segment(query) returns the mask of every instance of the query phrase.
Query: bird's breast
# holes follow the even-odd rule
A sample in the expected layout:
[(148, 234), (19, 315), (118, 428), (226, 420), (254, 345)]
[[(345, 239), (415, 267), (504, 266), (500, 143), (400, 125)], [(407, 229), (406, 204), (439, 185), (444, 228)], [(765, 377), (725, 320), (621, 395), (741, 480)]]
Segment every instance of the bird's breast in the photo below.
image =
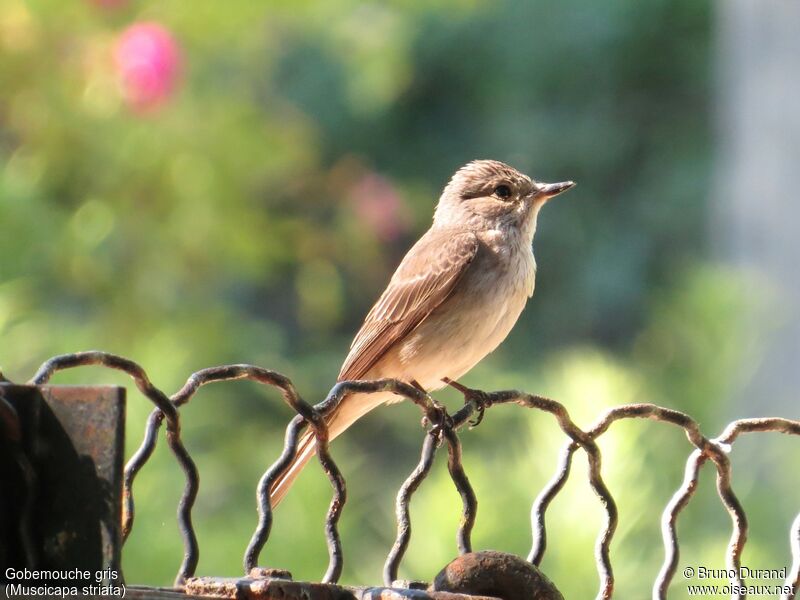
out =
[(394, 368), (401, 367), (406, 377), (416, 380), (427, 389), (442, 388), (441, 378), (457, 379), (498, 346), (512, 329), (534, 288), (536, 266), (530, 246), (512, 245), (483, 240), (483, 244), (475, 259), (448, 299), (428, 316), (393, 352)]
[(487, 256), (500, 281), (507, 280), (509, 286), (518, 287), (526, 292), (528, 298), (532, 296), (535, 284), (536, 264), (531, 245), (532, 241), (528, 236), (523, 236), (517, 229), (507, 230), (496, 229), (488, 231), (481, 236), (485, 246)]

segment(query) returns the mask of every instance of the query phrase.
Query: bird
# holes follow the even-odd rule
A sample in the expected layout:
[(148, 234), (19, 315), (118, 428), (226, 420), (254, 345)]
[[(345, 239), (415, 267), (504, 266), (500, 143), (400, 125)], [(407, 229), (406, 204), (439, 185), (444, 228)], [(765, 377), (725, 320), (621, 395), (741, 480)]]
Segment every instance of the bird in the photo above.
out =
[[(353, 340), (336, 381), (394, 378), (412, 385), (426, 393), (456, 381), (501, 344), (512, 329), (535, 288), (536, 265), (532, 245), (540, 210), (550, 199), (575, 186), (575, 182), (540, 183), (501, 161), (476, 159), (457, 170), (442, 191), (430, 227), (406, 254)], [(389, 392), (350, 394), (325, 418), (331, 441), (362, 416), (380, 405), (403, 399)], [(270, 487), (271, 506), (278, 505), (305, 464), (315, 453), (315, 435), (309, 426), (299, 439), (295, 458)]]

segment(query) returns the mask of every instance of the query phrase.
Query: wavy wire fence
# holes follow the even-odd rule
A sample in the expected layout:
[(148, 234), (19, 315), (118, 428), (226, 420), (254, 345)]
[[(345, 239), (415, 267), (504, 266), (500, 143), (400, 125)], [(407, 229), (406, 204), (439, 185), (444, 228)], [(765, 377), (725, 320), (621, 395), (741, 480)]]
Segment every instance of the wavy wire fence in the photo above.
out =
[[(134, 525), (133, 481), (153, 453), (163, 421), (167, 420), (166, 435), (168, 445), (185, 474), (185, 486), (179, 505), (178, 522), (184, 545), (184, 558), (175, 580), (178, 587), (195, 574), (200, 552), (190, 514), (199, 489), (199, 473), (181, 438), (179, 409), (189, 402), (199, 387), (214, 382), (247, 379), (278, 388), (287, 404), (297, 413), (287, 427), (283, 452), (277, 461), (264, 473), (257, 486), (258, 524), (244, 555), (244, 574), (256, 567), (261, 552), (269, 537), (273, 518), (268, 491), (296, 454), (299, 434), (310, 424), (316, 435), (319, 461), (333, 488), (333, 496), (324, 522), (330, 562), (321, 582), (336, 583), (342, 573), (343, 553), (337, 526), (346, 498), (345, 480), (328, 450), (328, 434), (324, 419), (349, 393), (392, 392), (415, 403), (431, 425), (425, 436), (420, 461), (398, 492), (396, 504), (397, 537), (384, 566), (383, 579), (388, 587), (395, 580), (412, 532), (408, 502), (428, 474), (439, 446), (444, 442), (448, 450), (448, 471), (462, 499), (462, 517), (457, 536), (459, 554), (471, 552), (471, 532), (476, 519), (477, 501), (461, 462), (461, 446), (457, 431), (468, 423), (473, 414), (493, 405), (512, 403), (552, 414), (568, 439), (562, 448), (556, 473), (531, 505), (533, 544), (527, 559), (538, 567), (546, 549), (545, 512), (569, 478), (573, 455), (579, 448), (586, 452), (589, 466), (589, 483), (606, 511), (605, 525), (596, 540), (595, 554), (599, 579), (598, 599), (612, 598), (614, 578), (609, 549), (618, 521), (616, 504), (601, 474), (601, 453), (595, 441), (620, 419), (651, 419), (682, 428), (694, 449), (687, 461), (684, 480), (667, 505), (662, 516), (662, 534), (665, 551), (664, 561), (653, 587), (653, 598), (664, 599), (680, 561), (676, 521), (695, 493), (701, 468), (710, 460), (715, 466), (718, 494), (732, 521), (732, 533), (726, 553), (726, 567), (738, 573), (748, 530), (747, 517), (732, 488), (729, 451), (740, 434), (755, 432), (777, 432), (800, 436), (800, 421), (781, 418), (740, 419), (729, 424), (719, 437), (709, 439), (702, 434), (696, 421), (684, 413), (650, 404), (630, 404), (608, 410), (588, 432), (578, 428), (563, 405), (549, 398), (512, 391), (488, 393), (465, 390), (465, 406), (451, 416), (417, 388), (397, 380), (349, 381), (337, 383), (323, 402), (313, 406), (304, 401), (288, 378), (276, 372), (252, 365), (232, 365), (208, 368), (192, 374), (182, 388), (170, 397), (152, 384), (143, 368), (131, 360), (105, 352), (93, 351), (58, 356), (45, 361), (29, 383), (42, 386), (58, 371), (85, 365), (102, 365), (128, 373), (142, 394), (155, 405), (147, 421), (142, 443), (124, 468), (122, 530), (125, 541)], [(793, 561), (784, 584), (795, 590), (800, 586), (800, 513), (791, 525), (790, 546)], [(15, 457), (30, 489), (34, 477), (23, 456)], [(23, 538), (27, 556), (32, 556), (31, 539), (23, 524)], [(732, 585), (745, 585), (739, 576), (731, 579)], [(5, 416), (14, 412), (6, 402)]]

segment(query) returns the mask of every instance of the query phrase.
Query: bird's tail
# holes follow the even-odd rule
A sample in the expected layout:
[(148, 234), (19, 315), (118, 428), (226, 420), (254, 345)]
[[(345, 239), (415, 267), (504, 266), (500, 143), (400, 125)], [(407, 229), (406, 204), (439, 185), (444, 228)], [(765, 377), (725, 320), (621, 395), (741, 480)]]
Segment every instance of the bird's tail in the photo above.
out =
[[(326, 417), (326, 423), (328, 427), (329, 440), (332, 440), (340, 434), (363, 415), (384, 402), (391, 401), (393, 394), (389, 393), (375, 393), (373, 394), (355, 394), (344, 399), (337, 409)], [(271, 507), (275, 508), (286, 494), (294, 481), (306, 464), (316, 454), (316, 439), (312, 428), (308, 427), (298, 441), (297, 452), (294, 459), (288, 468), (283, 474), (273, 485), (270, 491)]]

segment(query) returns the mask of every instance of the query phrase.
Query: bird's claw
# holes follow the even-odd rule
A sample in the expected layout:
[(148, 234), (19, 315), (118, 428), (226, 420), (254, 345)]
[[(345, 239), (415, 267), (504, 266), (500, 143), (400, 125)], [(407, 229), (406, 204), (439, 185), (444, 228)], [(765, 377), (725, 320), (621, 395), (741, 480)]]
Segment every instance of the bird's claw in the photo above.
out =
[(455, 381), (445, 379), (444, 382), (461, 392), (464, 396), (464, 404), (473, 404), (477, 415), (473, 420), (469, 422), (469, 427), (473, 428), (480, 424), (484, 418), (485, 410), (493, 403), (490, 395), (480, 390), (469, 388)]
[(485, 411), (492, 403), (490, 396), (484, 392), (477, 390), (471, 390), (471, 394), (465, 395), (465, 403), (473, 403), (475, 406), (475, 410), (477, 415), (473, 420), (469, 422), (469, 427), (473, 428), (480, 424), (484, 417)]
[(447, 411), (444, 405), (429, 397), (431, 406), (430, 415), (425, 415), (422, 420), (423, 427), (431, 426), (430, 432), (437, 437), (440, 444), (445, 429), (452, 429), (454, 426), (454, 421)]
[(482, 421), (484, 417), (486, 405), (478, 404), (476, 407), (477, 417), (469, 422), (469, 428), (471, 429), (479, 425)]

